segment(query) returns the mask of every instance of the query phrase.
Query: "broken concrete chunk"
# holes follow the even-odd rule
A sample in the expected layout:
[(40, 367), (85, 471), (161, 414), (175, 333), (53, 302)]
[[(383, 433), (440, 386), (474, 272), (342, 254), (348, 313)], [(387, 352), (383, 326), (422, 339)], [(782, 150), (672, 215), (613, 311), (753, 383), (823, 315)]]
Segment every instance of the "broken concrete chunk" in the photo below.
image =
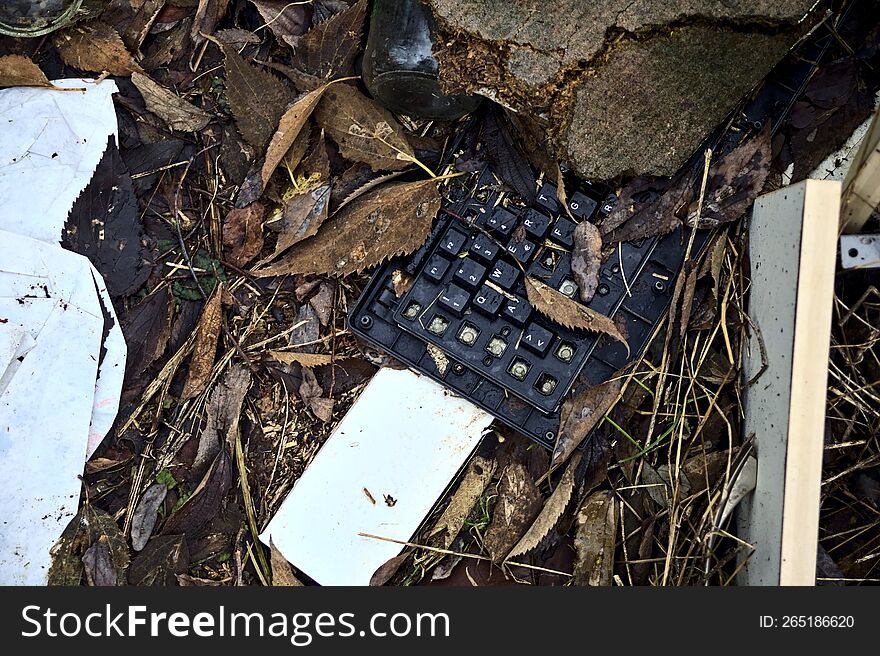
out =
[(660, 3), (643, 0), (611, 0), (595, 3), (560, 0), (551, 7), (537, 0), (523, 0), (513, 3), (496, 0), (430, 0), (441, 28), (437, 49), (441, 80), (447, 92), (478, 92), (514, 109), (544, 117), (559, 152), (584, 177), (607, 179), (624, 173), (672, 175), (739, 100), (754, 87), (812, 23), (803, 19), (813, 0), (743, 1), (682, 0)]

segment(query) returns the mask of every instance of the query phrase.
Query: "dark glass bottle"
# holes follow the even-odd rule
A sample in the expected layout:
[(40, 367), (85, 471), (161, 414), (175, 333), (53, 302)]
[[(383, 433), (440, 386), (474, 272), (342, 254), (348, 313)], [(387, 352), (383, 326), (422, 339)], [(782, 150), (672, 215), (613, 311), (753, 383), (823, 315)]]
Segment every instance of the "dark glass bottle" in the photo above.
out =
[(82, 4), (82, 0), (0, 0), (0, 33), (17, 37), (33, 37), (43, 35), (66, 25), (73, 17)]
[(431, 11), (419, 0), (374, 0), (369, 33), (363, 64), (363, 79), (368, 89), (376, 100), (394, 112), (422, 118), (453, 119), (460, 117), (476, 108), (480, 101), (479, 97), (463, 95), (446, 95), (442, 93), (438, 81), (439, 64), (432, 54), (432, 34), (435, 24)]

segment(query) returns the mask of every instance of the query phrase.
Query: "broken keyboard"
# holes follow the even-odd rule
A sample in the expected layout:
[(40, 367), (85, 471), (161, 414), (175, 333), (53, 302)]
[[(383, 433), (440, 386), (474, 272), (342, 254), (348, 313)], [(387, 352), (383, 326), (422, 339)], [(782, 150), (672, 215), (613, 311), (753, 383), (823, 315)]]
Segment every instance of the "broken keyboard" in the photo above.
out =
[[(629, 348), (607, 336), (583, 330), (571, 330), (536, 312), (526, 298), (524, 276), (532, 276), (577, 301), (579, 291), (570, 267), (574, 230), (578, 221), (598, 222), (611, 211), (616, 198), (604, 189), (581, 181), (563, 208), (554, 185), (544, 182), (531, 205), (507, 191), (488, 168), (453, 180), (428, 241), (414, 255), (385, 264), (375, 274), (348, 318), (351, 330), (361, 338), (464, 396), (519, 432), (552, 450), (560, 423), (559, 412), (563, 400), (576, 383), (583, 386), (602, 383), (644, 350), (665, 314), (687, 247), (691, 229), (679, 229), (665, 236), (618, 244), (601, 265), (599, 286), (588, 306), (624, 325)], [(709, 238), (709, 231), (699, 230), (692, 248), (695, 255)]]

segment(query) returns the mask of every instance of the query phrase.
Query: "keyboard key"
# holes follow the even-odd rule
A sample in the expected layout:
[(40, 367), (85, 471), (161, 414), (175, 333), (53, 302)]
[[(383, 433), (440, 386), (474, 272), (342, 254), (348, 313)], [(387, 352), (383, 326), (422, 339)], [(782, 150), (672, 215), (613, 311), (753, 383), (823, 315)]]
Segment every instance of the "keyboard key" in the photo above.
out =
[(459, 267), (453, 276), (453, 280), (461, 285), (470, 289), (476, 289), (482, 282), (486, 274), (486, 268), (476, 261), (468, 257), (461, 260)]
[(544, 356), (548, 351), (554, 335), (548, 330), (539, 325), (532, 323), (525, 331), (521, 340), (522, 345), (540, 356)]
[(496, 242), (485, 236), (478, 234), (471, 243), (469, 250), (471, 255), (487, 264), (491, 264), (497, 258), (500, 248)]
[(439, 252), (448, 256), (453, 257), (457, 256), (467, 239), (466, 235), (454, 229), (450, 229), (443, 238), (440, 243)]
[(474, 308), (490, 316), (495, 316), (504, 299), (502, 295), (496, 291), (484, 285), (475, 296), (473, 300)]
[(523, 216), (523, 223), (526, 233), (537, 240), (542, 240), (549, 227), (550, 221), (549, 217), (533, 209), (529, 209)]
[(425, 276), (439, 283), (443, 278), (450, 266), (450, 262), (444, 258), (435, 254), (429, 261), (424, 270)]
[(532, 312), (532, 307), (527, 301), (520, 299), (513, 301), (509, 299), (505, 299), (502, 308), (502, 315), (513, 323), (520, 326), (524, 326), (530, 317)]
[(550, 233), (550, 239), (571, 248), (573, 245), (573, 235), (576, 225), (572, 222), (564, 218), (560, 218), (555, 223)]
[(481, 332), (477, 326), (469, 322), (464, 321), (457, 335), (457, 339), (463, 344), (469, 347), (475, 344)]
[(543, 395), (548, 396), (552, 394), (556, 388), (558, 381), (555, 377), (543, 371), (535, 383), (535, 388)]
[(442, 336), (448, 328), (450, 324), (449, 320), (441, 315), (437, 314), (433, 316), (433, 317), (427, 327), (428, 331), (438, 336)]
[(509, 374), (518, 380), (523, 381), (526, 377), (531, 367), (531, 364), (523, 358), (519, 357), (514, 357), (507, 370)]
[(503, 261), (499, 261), (492, 266), (489, 275), (489, 279), (494, 283), (506, 290), (511, 290), (518, 277), (520, 270), (513, 265)]
[(523, 264), (527, 264), (536, 252), (536, 245), (532, 242), (528, 240), (516, 241), (518, 240), (511, 240), (508, 244), (506, 250), (520, 262)]
[(494, 334), (487, 343), (486, 350), (490, 355), (496, 358), (501, 358), (505, 351), (509, 343), (504, 338)]
[(488, 229), (496, 233), (508, 238), (516, 226), (517, 220), (516, 216), (506, 208), (498, 207), (492, 213), (485, 224)]
[(568, 201), (568, 207), (572, 215), (581, 219), (586, 219), (591, 216), (597, 205), (595, 201), (580, 192), (575, 192)]
[(470, 300), (470, 296), (467, 291), (453, 284), (449, 284), (446, 289), (439, 297), (439, 304), (457, 316), (462, 316)]
[(557, 190), (556, 186), (549, 183), (544, 183), (538, 193), (536, 201), (538, 204), (547, 209), (552, 213), (558, 213), (560, 209), (560, 205), (557, 196)]

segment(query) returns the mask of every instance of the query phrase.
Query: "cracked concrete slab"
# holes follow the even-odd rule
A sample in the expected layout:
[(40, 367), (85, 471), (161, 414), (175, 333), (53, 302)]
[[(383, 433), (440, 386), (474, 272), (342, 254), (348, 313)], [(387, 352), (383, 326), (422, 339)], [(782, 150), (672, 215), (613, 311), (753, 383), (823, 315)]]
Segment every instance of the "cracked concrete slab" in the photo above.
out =
[(543, 117), (559, 152), (585, 177), (610, 178), (626, 173), (672, 175), (708, 134), (808, 28), (811, 20), (803, 20), (815, 0), (676, 0), (668, 2), (649, 0), (609, 0), (589, 4), (580, 0), (559, 0), (552, 4), (531, 0), (430, 0), (441, 28), (437, 50), (441, 79), (448, 91), (482, 93), (509, 107)]

